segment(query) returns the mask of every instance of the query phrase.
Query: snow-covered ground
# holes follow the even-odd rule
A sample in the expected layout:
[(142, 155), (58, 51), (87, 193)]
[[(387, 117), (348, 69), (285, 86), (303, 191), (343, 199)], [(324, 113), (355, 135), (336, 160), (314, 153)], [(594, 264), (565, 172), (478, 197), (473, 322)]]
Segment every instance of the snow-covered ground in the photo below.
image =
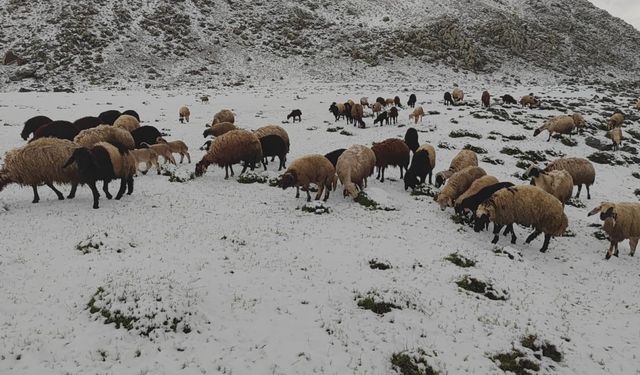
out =
[[(638, 166), (596, 165), (597, 177), (590, 202), (582, 195), (586, 208), (565, 207), (574, 237), (554, 238), (547, 253), (541, 254), (542, 236), (530, 245), (523, 244), (527, 230), (517, 227), (518, 243), (512, 246), (504, 236), (495, 247), (488, 232), (478, 233), (451, 220), (452, 211), (441, 212), (431, 198), (407, 193), (396, 169), (387, 170), (388, 182), (369, 181), (370, 197), (396, 211), (370, 210), (342, 196), (340, 187), (329, 199), (330, 214), (317, 215), (301, 211), (305, 199), (267, 184), (241, 184), (212, 166), (203, 177), (181, 183), (151, 173), (136, 179), (134, 194), (116, 202), (101, 198), (99, 210), (93, 210), (90, 189), (81, 187), (75, 200), (58, 201), (47, 187), (40, 188), (41, 203), (31, 204), (31, 189), (10, 185), (0, 195), (0, 374), (160, 374), (311, 374), (392, 374), (391, 354), (422, 349), (429, 364), (444, 374), (486, 374), (503, 373), (490, 357), (518, 346), (521, 337), (531, 334), (556, 346), (565, 356), (560, 364), (542, 356), (540, 373), (575, 374), (640, 374), (640, 291), (636, 286), (640, 272), (640, 259), (628, 257), (628, 243), (621, 244), (620, 257), (604, 261), (606, 241), (595, 239), (597, 216), (587, 219), (587, 212), (603, 200), (636, 201)], [(298, 88), (276, 87), (214, 92), (208, 104), (197, 101), (201, 92), (113, 92), (0, 94), (0, 154), (25, 143), (18, 137), (24, 120), (37, 114), (71, 120), (113, 108), (138, 110), (144, 123), (168, 130), (171, 139), (182, 139), (189, 145), (193, 163), (180, 165), (175, 175), (188, 177), (201, 157), (204, 126), (220, 108), (233, 108), (238, 126), (254, 129), (267, 124), (281, 124), (292, 139), (289, 161), (307, 153), (319, 153), (404, 135), (408, 126), (388, 126), (358, 129), (341, 122), (335, 124), (327, 108), (335, 100), (401, 96), (403, 103), (412, 92), (427, 111), (439, 111), (417, 124), (421, 143), (450, 143), (452, 150), (437, 148), (437, 171), (447, 168), (453, 156), (467, 143), (487, 149), (489, 158), (504, 160), (504, 165), (480, 164), (489, 174), (518, 184), (516, 158), (498, 152), (505, 146), (584, 157), (598, 150), (585, 146), (585, 136), (576, 136), (578, 147), (570, 147), (554, 139), (547, 144), (546, 133), (536, 138), (521, 125), (495, 119), (477, 103), (483, 89), (518, 96), (532, 91), (544, 98), (557, 98), (564, 104), (585, 98), (584, 111), (596, 137), (606, 142), (603, 131), (594, 129), (610, 104), (594, 100), (594, 88), (508, 87), (476, 83), (464, 86), (470, 105), (446, 108), (440, 99), (446, 86), (413, 84), (403, 86), (309, 85)], [(499, 302), (461, 289), (455, 283), (466, 275), (490, 282), (509, 297)], [(548, 116), (560, 112), (504, 107), (507, 113), (536, 127)], [(402, 308), (380, 315), (358, 307), (358, 300), (369, 295)], [(477, 262), (474, 267), (461, 268), (443, 258), (456, 252)], [(178, 124), (177, 110), (182, 103), (191, 106), (191, 124)], [(302, 109), (303, 123), (281, 123), (292, 108)], [(464, 129), (482, 135), (482, 139), (448, 137), (451, 130)], [(119, 311), (131, 319), (115, 319), (132, 330), (103, 322)], [(506, 141), (488, 132), (528, 136), (524, 141)], [(604, 93), (616, 100), (619, 108), (629, 112), (630, 99)], [(391, 264), (390, 270), (371, 269), (370, 260)], [(353, 136), (325, 130), (338, 124)], [(401, 110), (400, 125), (409, 125), (407, 109)], [(269, 165), (268, 177), (277, 177), (276, 163)], [(638, 122), (629, 121), (626, 129), (640, 129)]]

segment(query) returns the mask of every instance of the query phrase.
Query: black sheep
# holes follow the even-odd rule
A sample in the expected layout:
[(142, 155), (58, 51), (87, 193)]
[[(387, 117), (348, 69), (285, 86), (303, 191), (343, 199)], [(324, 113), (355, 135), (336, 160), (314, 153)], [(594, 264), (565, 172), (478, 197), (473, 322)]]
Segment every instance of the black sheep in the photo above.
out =
[(394, 105), (400, 108), (402, 108), (401, 102), (399, 96), (395, 96), (394, 99)]
[(515, 99), (515, 98), (508, 94), (506, 94), (500, 97), (502, 100), (504, 105), (505, 104), (512, 104), (517, 105), (518, 103)]
[(329, 110), (335, 117), (335, 121), (337, 122), (343, 114), (342, 114), (337, 106), (336, 102), (333, 102), (330, 107)]
[(444, 97), (444, 101), (445, 105), (454, 105), (453, 99), (450, 92), (445, 92)]
[(88, 116), (79, 119), (74, 122), (73, 124), (77, 129), (81, 131), (87, 129), (93, 128), (98, 126), (102, 124), (102, 122), (99, 117)]
[(50, 137), (69, 140), (73, 141), (74, 138), (78, 135), (79, 131), (71, 122), (65, 121), (54, 121), (50, 123), (39, 128), (34, 132), (34, 136), (29, 142), (39, 138)]
[(21, 137), (26, 141), (30, 135), (36, 131), (40, 127), (52, 122), (51, 118), (44, 116), (36, 116), (27, 120), (24, 124), (23, 129), (21, 133)]
[(387, 125), (389, 122), (388, 113), (389, 112), (385, 111), (381, 113), (380, 113), (374, 121), (374, 125), (378, 123), (380, 123), (381, 127), (383, 124), (383, 120)]
[(157, 138), (162, 136), (161, 132), (153, 126), (147, 126), (142, 126), (132, 131), (131, 134), (134, 140), (135, 144), (135, 148), (140, 148), (141, 143), (146, 143), (152, 145), (157, 143)]
[(419, 147), (418, 134), (416, 129), (414, 128), (409, 128), (406, 132), (404, 138), (404, 140), (407, 145), (414, 154)]
[(419, 183), (422, 184), (425, 182), (427, 174), (429, 177), (429, 184), (431, 184), (433, 171), (431, 165), (428, 152), (425, 150), (419, 150), (414, 154), (409, 168), (404, 176), (404, 185), (406, 191), (410, 186), (413, 190)]
[(278, 157), (280, 161), (278, 171), (285, 167), (286, 160), (286, 156), (288, 149), (285, 141), (279, 135), (271, 134), (260, 138), (261, 148), (262, 146), (263, 162), (264, 170), (267, 171), (268, 160), (268, 156)]
[(292, 110), (290, 114), (287, 116), (287, 120), (290, 120), (288, 119), (293, 118), (293, 122), (295, 123), (296, 121), (296, 117), (301, 123), (301, 118), (302, 112), (298, 109), (294, 109), (296, 110)]
[(352, 113), (352, 106), (347, 101), (344, 105), (345, 110), (344, 117), (346, 118), (347, 124), (351, 124), (354, 123)]
[(110, 110), (100, 113), (98, 116), (101, 120), (103, 124), (113, 125), (113, 124), (117, 118), (121, 115), (121, 112), (117, 110)]
[(140, 118), (139, 114), (136, 111), (132, 110), (127, 110), (123, 112), (122, 111), (122, 115), (129, 115), (135, 117), (140, 123)]
[(376, 102), (381, 104), (383, 106), (381, 107), (386, 107), (386, 100), (384, 98), (380, 97), (379, 96), (376, 100)]
[(343, 149), (337, 149), (324, 155), (332, 164), (335, 168), (338, 159), (346, 149), (342, 148)]
[(411, 94), (407, 103), (408, 106), (412, 108), (414, 108), (416, 103), (417, 99), (415, 94)]
[(397, 124), (398, 115), (398, 110), (396, 107), (392, 107), (389, 112), (389, 118), (387, 122), (388, 124), (390, 123)]

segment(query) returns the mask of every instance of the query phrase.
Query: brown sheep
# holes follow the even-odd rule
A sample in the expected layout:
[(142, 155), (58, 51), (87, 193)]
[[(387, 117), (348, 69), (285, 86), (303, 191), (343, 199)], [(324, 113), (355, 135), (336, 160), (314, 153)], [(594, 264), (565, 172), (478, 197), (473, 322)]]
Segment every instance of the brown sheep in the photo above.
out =
[(331, 190), (335, 187), (335, 169), (331, 162), (321, 154), (313, 154), (304, 156), (293, 161), (282, 176), (281, 185), (284, 191), (289, 187), (296, 186), (296, 198), (299, 198), (299, 191), (301, 186), (307, 192), (307, 202), (311, 201), (311, 196), (309, 192), (311, 183), (318, 185), (318, 191), (315, 198), (317, 201), (322, 195), (323, 191), (325, 191), (324, 201), (327, 201)]
[(236, 130), (238, 129), (233, 123), (227, 122), (220, 122), (222, 123), (217, 123), (207, 128), (203, 133), (203, 137), (205, 138), (209, 136), (217, 137), (222, 135), (232, 130)]
[(190, 115), (190, 111), (188, 107), (186, 106), (181, 106), (179, 110), (179, 119), (180, 123), (182, 123), (186, 120), (187, 123), (189, 123)]
[(139, 120), (135, 117), (131, 115), (125, 114), (123, 114), (117, 118), (113, 124), (114, 127), (119, 128), (126, 130), (130, 132), (140, 127), (140, 125)]
[(231, 171), (231, 175), (234, 175), (232, 165), (237, 163), (244, 162), (244, 167), (241, 173), (244, 173), (248, 167), (255, 168), (255, 164), (262, 159), (262, 151), (260, 142), (257, 136), (252, 132), (244, 130), (232, 130), (214, 139), (208, 151), (204, 156), (201, 161), (196, 164), (195, 176), (199, 176), (203, 175), (209, 165), (216, 164), (225, 168), (225, 179), (229, 178), (229, 168)]
[(363, 107), (361, 104), (355, 104), (352, 108), (351, 115), (354, 122), (354, 127), (356, 124), (361, 128), (365, 128), (365, 124), (363, 120), (363, 116), (364, 112)]
[(520, 104), (524, 107), (528, 106), (529, 107), (533, 107), (538, 105), (538, 100), (532, 95), (526, 95), (522, 97), (520, 101)]
[(385, 169), (389, 166), (399, 166), (400, 170), (400, 178), (403, 179), (403, 169), (407, 170), (409, 166), (410, 153), (410, 149), (402, 139), (390, 138), (378, 143), (374, 142), (371, 148), (374, 152), (376, 157), (376, 165), (378, 173), (376, 178), (380, 180), (380, 182), (384, 182), (384, 175)]
[(571, 176), (573, 180), (573, 185), (578, 187), (576, 198), (580, 196), (582, 185), (586, 186), (588, 200), (590, 197), (590, 186), (595, 182), (595, 170), (593, 165), (589, 160), (581, 158), (563, 158), (561, 159), (557, 159), (549, 163), (544, 170), (547, 172), (554, 170), (566, 170)]
[(464, 92), (459, 88), (457, 87), (452, 90), (451, 95), (455, 103), (458, 103), (464, 100)]
[(491, 96), (489, 92), (487, 91), (485, 91), (482, 93), (481, 100), (484, 107), (490, 107), (490, 100)]
[(616, 112), (609, 118), (608, 123), (608, 129), (612, 129), (616, 127), (621, 127), (624, 122), (624, 115), (620, 112)]
[(235, 120), (235, 116), (232, 111), (227, 109), (224, 109), (216, 113), (214, 117), (211, 125), (214, 125), (220, 123), (227, 122), (233, 124), (234, 124)]
[(336, 165), (336, 172), (340, 181), (343, 186), (343, 197), (350, 196), (355, 199), (360, 191), (362, 191), (367, 185), (367, 178), (373, 174), (376, 161), (375, 153), (368, 147), (360, 145), (353, 145), (339, 156)]
[(411, 120), (413, 119), (416, 125), (418, 122), (418, 121), (422, 122), (422, 119), (424, 115), (424, 110), (422, 106), (416, 106), (414, 110), (409, 116), (409, 120)]
[(89, 148), (95, 144), (101, 142), (118, 143), (123, 145), (128, 149), (135, 149), (135, 142), (131, 133), (123, 129), (108, 125), (99, 125), (101, 126), (80, 131), (74, 139), (75, 143), (83, 147)]
[(454, 173), (447, 181), (447, 183), (438, 196), (436, 200), (443, 211), (446, 207), (453, 207), (456, 199), (467, 191), (474, 181), (486, 175), (486, 173), (481, 167), (472, 166), (474, 167), (467, 167), (458, 172)]
[(630, 250), (630, 256), (634, 256), (637, 245), (640, 240), (640, 203), (634, 202), (621, 202), (617, 203), (609, 202), (602, 202), (599, 206), (589, 212), (588, 217), (600, 212), (600, 219), (604, 221), (603, 226), (603, 230), (609, 235), (610, 246), (605, 258), (608, 260), (613, 255), (618, 256), (618, 243), (623, 241), (629, 238)]

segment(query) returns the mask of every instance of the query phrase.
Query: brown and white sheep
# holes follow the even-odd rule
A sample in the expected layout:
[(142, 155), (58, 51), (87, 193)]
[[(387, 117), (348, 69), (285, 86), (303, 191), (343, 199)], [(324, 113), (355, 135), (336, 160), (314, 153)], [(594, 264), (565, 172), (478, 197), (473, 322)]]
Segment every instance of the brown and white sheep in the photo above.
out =
[(340, 181), (343, 186), (343, 196), (350, 196), (355, 199), (360, 191), (362, 191), (367, 185), (367, 178), (373, 174), (376, 161), (375, 153), (368, 147), (361, 145), (353, 145), (342, 153), (338, 159), (336, 165), (336, 172)]
[(600, 219), (604, 221), (603, 226), (603, 230), (609, 235), (610, 246), (605, 258), (609, 260), (612, 255), (618, 256), (618, 243), (623, 241), (629, 238), (630, 250), (630, 256), (634, 256), (637, 245), (640, 239), (640, 203), (620, 202), (621, 203), (606, 202), (602, 202), (599, 206), (589, 212), (588, 217), (600, 212)]
[(376, 166), (378, 169), (378, 173), (376, 178), (383, 182), (384, 182), (384, 172), (388, 166), (398, 166), (400, 169), (400, 178), (403, 178), (403, 169), (405, 170), (409, 168), (410, 153), (410, 149), (402, 139), (390, 138), (378, 143), (374, 142), (371, 148), (375, 154), (376, 158)]
[(114, 127), (123, 129), (130, 132), (140, 127), (140, 122), (136, 117), (127, 114), (123, 114), (117, 118), (113, 124)]
[(135, 142), (131, 133), (123, 129), (108, 125), (101, 125), (97, 127), (88, 129), (82, 131), (74, 138), (74, 142), (82, 147), (86, 147), (88, 148), (99, 142), (119, 143), (123, 145), (128, 149), (135, 149)]
[(374, 117), (377, 117), (383, 110), (383, 106), (379, 102), (375, 102), (372, 107), (372, 111), (374, 115)]
[(486, 175), (486, 172), (480, 167), (475, 166), (473, 167), (467, 167), (453, 174), (447, 181), (446, 185), (441, 191), (436, 200), (442, 211), (447, 207), (453, 207), (455, 200), (468, 189), (474, 181)]
[(234, 124), (235, 120), (235, 116), (232, 111), (227, 109), (224, 109), (215, 114), (211, 125), (213, 126), (214, 125), (220, 123), (228, 122), (229, 123)]
[[(149, 148), (142, 148), (140, 149), (135, 149), (130, 151), (133, 156), (136, 160), (136, 165), (141, 172), (145, 175), (154, 165), (159, 175), (161, 172), (160, 167), (158, 161), (158, 155), (153, 149)], [(139, 169), (139, 165), (142, 163), (145, 163), (146, 168), (145, 170)]]
[(186, 120), (187, 123), (189, 123), (190, 117), (190, 110), (187, 106), (183, 106), (179, 108), (179, 119), (180, 123), (182, 123)]
[(581, 158), (563, 158), (561, 159), (557, 159), (547, 164), (544, 170), (547, 172), (554, 170), (566, 170), (572, 177), (574, 186), (578, 186), (578, 190), (576, 196), (576, 198), (580, 196), (582, 185), (586, 185), (587, 194), (587, 198), (590, 199), (590, 186), (594, 183), (596, 174), (594, 166), (589, 160)]
[(322, 155), (318, 154), (311, 154), (299, 158), (293, 161), (282, 176), (281, 185), (284, 191), (289, 187), (296, 187), (296, 198), (299, 198), (299, 191), (301, 186), (307, 192), (307, 201), (311, 201), (310, 188), (311, 183), (318, 185), (318, 191), (315, 198), (317, 201), (322, 195), (323, 191), (325, 191), (324, 201), (327, 201), (332, 188), (335, 188), (335, 180), (336, 170), (329, 160)]
[(360, 128), (364, 128), (365, 124), (363, 120), (364, 110), (362, 105), (360, 104), (356, 104), (352, 106), (351, 115), (355, 125), (357, 124)]
[(523, 177), (532, 179), (530, 184), (538, 187), (556, 197), (564, 205), (572, 197), (573, 185), (573, 179), (567, 170), (560, 170), (544, 171), (535, 166), (531, 166), (525, 173)]
[(422, 122), (422, 119), (424, 115), (424, 110), (422, 106), (416, 106), (414, 110), (409, 116), (409, 120), (411, 120), (413, 119), (416, 125), (418, 122), (418, 121)]
[(258, 138), (253, 132), (245, 130), (232, 130), (214, 139), (208, 151), (204, 156), (201, 161), (197, 163), (195, 172), (196, 176), (201, 176), (206, 170), (209, 165), (216, 164), (225, 168), (225, 180), (229, 177), (229, 168), (231, 171), (231, 175), (234, 175), (232, 165), (237, 163), (244, 162), (243, 174), (249, 166), (253, 170), (257, 162), (261, 161), (262, 157), (262, 151), (260, 142)]
[(478, 166), (478, 160), (477, 155), (474, 151), (468, 150), (461, 150), (454, 158), (451, 162), (448, 170), (443, 171), (436, 173), (436, 179), (435, 183), (436, 187), (442, 186), (448, 178), (449, 178), (455, 173), (467, 167), (472, 166)]

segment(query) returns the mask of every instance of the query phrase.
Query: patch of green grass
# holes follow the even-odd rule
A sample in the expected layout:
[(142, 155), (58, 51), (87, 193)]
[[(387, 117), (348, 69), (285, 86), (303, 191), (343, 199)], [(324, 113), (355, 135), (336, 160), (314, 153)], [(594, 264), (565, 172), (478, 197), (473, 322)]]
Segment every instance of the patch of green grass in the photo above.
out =
[(478, 154), (487, 154), (488, 152), (486, 149), (476, 146), (470, 144), (466, 144), (463, 148), (463, 149), (468, 150), (470, 150)]
[(313, 202), (309, 202), (302, 206), (301, 209), (304, 212), (313, 213), (317, 215), (326, 214), (331, 212), (331, 211), (330, 207), (326, 206), (324, 202), (319, 202), (315, 201)]
[(516, 167), (520, 169), (527, 170), (531, 164), (531, 163), (524, 161), (521, 160), (516, 163)]
[(329, 127), (325, 130), (328, 132), (337, 132), (343, 129), (343, 127)]
[(377, 314), (382, 315), (389, 312), (393, 309), (400, 309), (402, 308), (392, 303), (381, 301), (376, 301), (374, 297), (370, 296), (369, 297), (361, 298), (357, 303), (358, 307), (363, 308), (361, 309), (369, 310)]
[(634, 195), (637, 197), (640, 197), (640, 189), (635, 189), (634, 191)]
[(504, 301), (507, 300), (505, 293), (500, 293), (494, 289), (494, 288), (490, 283), (482, 281), (472, 277), (466, 275), (455, 283), (461, 288), (471, 292), (483, 295), (491, 300), (500, 300)]
[(421, 184), (411, 191), (413, 192), (409, 193), (413, 196), (428, 196), (434, 198), (439, 194), (439, 190), (430, 185), (425, 184)]
[(379, 203), (369, 198), (367, 194), (363, 191), (360, 191), (355, 199), (355, 201), (366, 208), (370, 210), (396, 211), (395, 210), (394, 208), (386, 207), (381, 206)]
[(474, 267), (476, 265), (476, 261), (467, 258), (463, 256), (458, 253), (451, 253), (451, 254), (444, 258), (445, 259), (458, 266), (464, 268)]
[(522, 346), (531, 350), (534, 352), (541, 352), (543, 356), (548, 358), (558, 363), (562, 361), (563, 355), (556, 346), (546, 341), (540, 341), (536, 335), (531, 334), (523, 337), (520, 341)]
[(602, 164), (615, 165), (617, 164), (615, 156), (611, 153), (607, 152), (596, 152), (586, 157), (590, 160), (595, 163)]
[(351, 136), (354, 134), (346, 130), (341, 130), (339, 134), (347, 136)]
[(423, 351), (419, 351), (420, 353), (411, 355), (406, 352), (392, 353), (391, 359), (392, 369), (397, 373), (401, 375), (436, 375), (440, 373), (433, 369), (428, 363)]
[(519, 148), (515, 147), (505, 147), (500, 150), (500, 153), (512, 156), (522, 154), (522, 152)]
[(376, 259), (372, 259), (369, 261), (369, 265), (371, 269), (386, 270), (387, 270), (393, 267), (388, 263), (385, 263), (381, 262)]
[(547, 161), (547, 159), (545, 155), (542, 151), (538, 151), (528, 150), (530, 151), (525, 151), (522, 156), (517, 157), (523, 160), (527, 160), (534, 163), (538, 163), (542, 162)]
[(496, 165), (504, 165), (504, 161), (500, 159), (493, 159), (487, 156), (486, 156), (481, 159), (481, 161), (482, 161), (489, 164)]
[(99, 250), (104, 244), (101, 240), (96, 240), (91, 236), (86, 239), (80, 242), (76, 245), (76, 250), (80, 251), (83, 254), (88, 254), (92, 252), (94, 250)]
[(462, 129), (457, 129), (459, 130), (454, 130), (449, 133), (449, 137), (453, 138), (472, 137), (470, 138), (481, 139), (482, 135), (475, 133)]
[(268, 180), (268, 185), (272, 187), (281, 187), (282, 175), (275, 177)]
[(492, 356), (491, 359), (498, 362), (498, 367), (504, 371), (509, 371), (517, 375), (530, 375), (532, 371), (537, 373), (540, 369), (539, 364), (526, 357), (526, 355), (519, 350), (513, 349), (511, 352), (501, 353)]
[(640, 173), (636, 172), (633, 172), (632, 175), (634, 178), (639, 179), (640, 179)]

